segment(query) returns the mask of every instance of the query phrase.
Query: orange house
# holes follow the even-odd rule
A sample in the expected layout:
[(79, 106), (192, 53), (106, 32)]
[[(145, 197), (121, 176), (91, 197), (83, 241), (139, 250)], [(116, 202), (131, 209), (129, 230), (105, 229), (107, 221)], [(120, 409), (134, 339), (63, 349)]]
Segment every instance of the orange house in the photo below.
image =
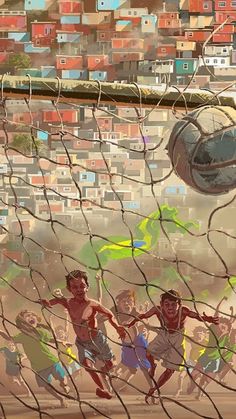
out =
[(56, 68), (60, 70), (81, 69), (83, 68), (83, 56), (75, 56), (61, 55), (57, 55), (56, 60)]
[(87, 63), (87, 66), (88, 70), (92, 70), (101, 69), (109, 65), (109, 59), (108, 55), (104, 55), (87, 55), (86, 59)]

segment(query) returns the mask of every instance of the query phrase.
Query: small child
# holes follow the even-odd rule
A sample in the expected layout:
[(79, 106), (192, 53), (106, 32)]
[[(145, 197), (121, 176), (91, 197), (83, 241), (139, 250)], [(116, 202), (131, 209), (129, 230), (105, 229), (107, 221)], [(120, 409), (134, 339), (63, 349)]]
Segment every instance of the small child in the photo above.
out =
[(15, 383), (20, 387), (21, 387), (25, 388), (29, 397), (31, 396), (30, 390), (24, 381), (20, 374), (20, 363), (24, 358), (25, 360), (26, 356), (22, 356), (19, 351), (18, 351), (14, 342), (10, 340), (6, 340), (6, 346), (1, 348), (0, 347), (0, 351), (4, 356), (6, 360), (6, 367), (5, 372), (8, 377), (9, 383), (11, 385)]
[[(41, 324), (41, 318), (34, 312), (28, 310), (24, 310), (18, 314), (16, 318), (16, 325), (20, 332), (20, 333), (12, 338), (15, 343), (23, 346), (26, 355), (30, 362), (32, 370), (35, 374), (35, 378), (38, 386), (44, 388), (58, 400), (60, 401), (61, 407), (67, 407), (67, 404), (62, 396), (58, 394), (56, 390), (50, 385), (53, 377), (58, 381), (63, 390), (67, 393), (69, 392), (65, 371), (62, 367), (57, 357), (54, 356), (50, 350), (48, 344), (50, 342), (54, 343), (54, 339), (47, 332), (48, 326)], [(0, 335), (9, 341), (8, 335), (4, 332), (0, 331)]]

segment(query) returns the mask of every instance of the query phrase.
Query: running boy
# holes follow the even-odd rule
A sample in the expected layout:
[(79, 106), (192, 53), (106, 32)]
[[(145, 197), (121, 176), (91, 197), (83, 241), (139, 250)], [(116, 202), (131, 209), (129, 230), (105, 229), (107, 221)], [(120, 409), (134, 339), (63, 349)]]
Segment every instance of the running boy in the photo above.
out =
[(103, 374), (110, 371), (113, 367), (113, 354), (107, 342), (107, 338), (103, 334), (97, 327), (97, 315), (100, 314), (106, 316), (111, 325), (115, 328), (121, 339), (123, 339), (126, 333), (124, 328), (117, 323), (111, 311), (107, 309), (98, 302), (89, 298), (87, 294), (89, 288), (88, 279), (86, 273), (79, 270), (76, 270), (69, 273), (66, 277), (67, 288), (73, 295), (71, 299), (64, 298), (54, 298), (50, 300), (40, 300), (39, 302), (45, 307), (52, 307), (53, 305), (60, 304), (68, 310), (76, 336), (76, 345), (78, 349), (80, 363), (88, 372), (97, 386), (96, 393), (98, 397), (110, 399), (112, 396), (110, 392), (104, 389), (103, 381), (94, 368), (94, 364), (98, 358), (104, 362)]
[(218, 317), (208, 316), (204, 314), (201, 316), (197, 313), (191, 310), (187, 306), (182, 306), (180, 294), (174, 290), (169, 290), (162, 294), (161, 297), (160, 306), (153, 306), (148, 312), (140, 315), (140, 316), (127, 325), (131, 327), (137, 322), (143, 319), (147, 319), (153, 316), (156, 316), (160, 322), (161, 326), (156, 337), (149, 345), (147, 349), (147, 357), (151, 363), (150, 376), (154, 377), (156, 367), (155, 360), (163, 359), (162, 365), (166, 368), (162, 375), (159, 378), (156, 386), (150, 389), (145, 401), (148, 403), (148, 398), (154, 394), (155, 390), (159, 389), (168, 381), (175, 371), (180, 371), (185, 365), (184, 334), (184, 327), (186, 318), (190, 317), (202, 322), (208, 322), (217, 324), (219, 321)]
[[(13, 337), (13, 341), (17, 344), (21, 344), (35, 374), (35, 378), (38, 386), (44, 388), (58, 400), (60, 401), (61, 407), (68, 407), (63, 397), (50, 385), (53, 377), (58, 381), (62, 389), (67, 393), (69, 392), (69, 388), (67, 385), (67, 380), (65, 375), (65, 371), (62, 367), (57, 357), (53, 355), (49, 348), (49, 342), (54, 343), (54, 340), (47, 330), (49, 328), (45, 325), (41, 324), (41, 318), (36, 314), (28, 310), (21, 311), (16, 318), (16, 325), (20, 332), (19, 334)], [(0, 331), (0, 335), (7, 340), (10, 340), (8, 335), (4, 332)]]

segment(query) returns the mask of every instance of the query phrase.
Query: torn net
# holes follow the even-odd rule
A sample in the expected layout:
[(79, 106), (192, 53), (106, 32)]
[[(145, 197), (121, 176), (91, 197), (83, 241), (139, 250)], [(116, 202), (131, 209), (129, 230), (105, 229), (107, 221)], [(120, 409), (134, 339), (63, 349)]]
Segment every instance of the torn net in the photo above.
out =
[[(1, 381), (1, 417), (9, 417), (15, 409), (24, 414), (32, 413), (32, 417), (57, 416), (48, 412), (49, 405), (67, 405), (83, 417), (89, 417), (93, 414), (103, 417), (135, 417), (139, 414), (156, 413), (175, 419), (180, 414), (187, 417), (224, 418), (219, 395), (231, 398), (235, 389), (234, 368), (235, 340), (233, 300), (235, 291), (234, 228), (235, 195), (231, 193), (221, 197), (203, 196), (193, 191), (176, 177), (166, 152), (169, 135), (176, 121), (188, 113), (187, 102), (185, 112), (176, 111), (174, 103), (171, 110), (159, 110), (159, 104), (150, 110), (142, 107), (142, 97), (138, 85), (133, 84), (141, 105), (133, 109), (102, 106), (98, 95), (98, 102), (90, 107), (59, 103), (60, 93), (56, 102), (33, 102), (30, 98), (18, 104), (6, 101), (2, 94), (1, 121), (1, 168), (2, 172), (1, 213), (2, 262), (1, 279), (1, 315), (3, 332), (17, 344), (18, 383), (5, 374)], [(42, 308), (37, 300), (68, 297), (65, 276), (76, 270), (87, 271), (90, 288), (88, 294), (113, 311), (119, 323), (126, 324), (129, 317), (136, 318), (159, 303), (160, 295), (171, 289), (179, 291), (181, 302), (199, 315), (218, 313), (227, 329), (220, 336), (206, 320), (199, 324), (188, 318), (177, 340), (162, 335), (162, 347), (167, 344), (171, 355), (172, 368), (181, 367), (171, 377), (165, 387), (158, 389), (152, 396), (152, 402), (159, 401), (159, 405), (146, 406), (143, 400), (163, 372), (163, 365), (158, 360), (156, 373), (153, 379), (148, 373), (150, 365), (143, 363), (145, 345), (154, 340), (160, 330), (160, 323), (156, 317), (139, 323), (135, 337), (129, 329), (124, 344), (102, 316), (98, 316), (98, 324), (114, 354), (114, 367), (104, 373), (105, 353), (95, 365), (96, 370), (103, 373), (104, 388), (111, 392), (115, 401), (115, 408), (95, 396), (96, 385), (90, 392), (92, 380), (78, 357), (72, 321), (63, 307)], [(43, 376), (36, 360), (24, 359), (22, 347), (22, 317), (18, 314), (25, 310), (35, 313), (41, 332), (30, 334), (33, 346), (42, 342), (44, 334), (50, 334), (46, 347), (60, 362), (58, 370)], [(124, 362), (125, 351), (133, 351), (135, 362)], [(197, 361), (207, 351), (211, 353), (211, 358), (201, 358), (201, 369)], [(186, 395), (190, 385), (195, 382), (195, 393)], [(130, 304), (135, 304), (130, 315), (126, 313)], [(145, 343), (137, 342), (137, 336), (144, 336)], [(190, 360), (190, 353), (195, 350), (195, 358)], [(195, 404), (195, 396), (204, 402)], [(10, 400), (14, 400), (13, 407), (7, 407)], [(1, 349), (9, 344), (2, 340)], [(178, 364), (179, 356), (183, 359), (182, 366)], [(93, 337), (93, 344), (100, 345)], [(102, 88), (98, 82), (98, 93)], [(124, 303), (121, 309), (120, 300)]]

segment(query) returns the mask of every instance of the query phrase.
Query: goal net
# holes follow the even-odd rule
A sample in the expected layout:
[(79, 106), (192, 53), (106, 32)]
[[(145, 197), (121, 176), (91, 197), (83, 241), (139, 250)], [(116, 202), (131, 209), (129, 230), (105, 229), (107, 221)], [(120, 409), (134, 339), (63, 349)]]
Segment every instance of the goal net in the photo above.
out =
[[(235, 332), (233, 324), (235, 317), (233, 308), (235, 295), (235, 195), (233, 191), (227, 194), (215, 196), (201, 194), (188, 187), (175, 173), (167, 153), (168, 140), (175, 124), (189, 112), (192, 92), (185, 88), (189, 101), (185, 101), (183, 92), (173, 88), (175, 95), (171, 102), (162, 107), (162, 99), (148, 105), (142, 88), (134, 83), (131, 89), (136, 99), (131, 105), (118, 103), (116, 94), (105, 93), (97, 82), (97, 99), (82, 97), (79, 104), (74, 100), (73, 93), (65, 99), (59, 79), (55, 81), (59, 88), (50, 100), (45, 100), (29, 78), (28, 95), (24, 94), (25, 85), (9, 84), (6, 79), (2, 86), (0, 121), (0, 162), (1, 184), (0, 197), (1, 291), (1, 331), (9, 338), (1, 341), (1, 350), (5, 355), (1, 362), (7, 362), (6, 348), (12, 352), (26, 352), (26, 360), (20, 354), (17, 358), (18, 369), (11, 375), (7, 369), (1, 377), (0, 401), (1, 417), (9, 417), (15, 408), (25, 416), (31, 412), (42, 416), (50, 404), (56, 407), (55, 393), (68, 402), (71, 409), (81, 413), (81, 417), (89, 417), (93, 414), (103, 417), (136, 417), (139, 412), (146, 412), (143, 402), (150, 388), (156, 385), (166, 366), (176, 373), (153, 395), (160, 404), (152, 408), (170, 417), (222, 417), (221, 397), (230, 398), (235, 390)], [(113, 393), (115, 402), (107, 404), (96, 398), (92, 381), (78, 357), (72, 321), (61, 305), (49, 308), (42, 308), (37, 301), (44, 299), (71, 297), (66, 285), (66, 276), (77, 269), (87, 273), (89, 285), (88, 295), (113, 312), (118, 322), (124, 325), (159, 304), (161, 295), (170, 290), (178, 290), (180, 303), (196, 314), (197, 318), (186, 318), (185, 325), (178, 325), (178, 338), (158, 342), (162, 361), (157, 361), (156, 376), (152, 379), (148, 374), (150, 366), (144, 363), (146, 347), (167, 327), (154, 316), (138, 323), (136, 329), (130, 329), (124, 342), (119, 339), (114, 329), (102, 316), (98, 316), (98, 327), (104, 334), (113, 353), (114, 368), (104, 375), (104, 386)], [(42, 345), (42, 337), (22, 328), (21, 321), (26, 309), (29, 316), (37, 316), (37, 322), (51, 337), (46, 346), (62, 369), (66, 371), (66, 386), (63, 373), (54, 376), (55, 380), (40, 376), (40, 361), (25, 350), (22, 335), (33, 339), (36, 346)], [(209, 316), (219, 315), (222, 329), (204, 320), (204, 312)], [(206, 96), (197, 105), (211, 103), (220, 93), (205, 92)], [(101, 373), (104, 363), (103, 355), (100, 351), (94, 368)], [(17, 343), (17, 348), (9, 349), (10, 341)], [(204, 405), (194, 402), (195, 397), (202, 399)], [(170, 355), (171, 368), (164, 352)], [(183, 361), (180, 366), (177, 361), (181, 355)], [(190, 395), (186, 394), (194, 382)], [(46, 81), (44, 87), (51, 90)]]

